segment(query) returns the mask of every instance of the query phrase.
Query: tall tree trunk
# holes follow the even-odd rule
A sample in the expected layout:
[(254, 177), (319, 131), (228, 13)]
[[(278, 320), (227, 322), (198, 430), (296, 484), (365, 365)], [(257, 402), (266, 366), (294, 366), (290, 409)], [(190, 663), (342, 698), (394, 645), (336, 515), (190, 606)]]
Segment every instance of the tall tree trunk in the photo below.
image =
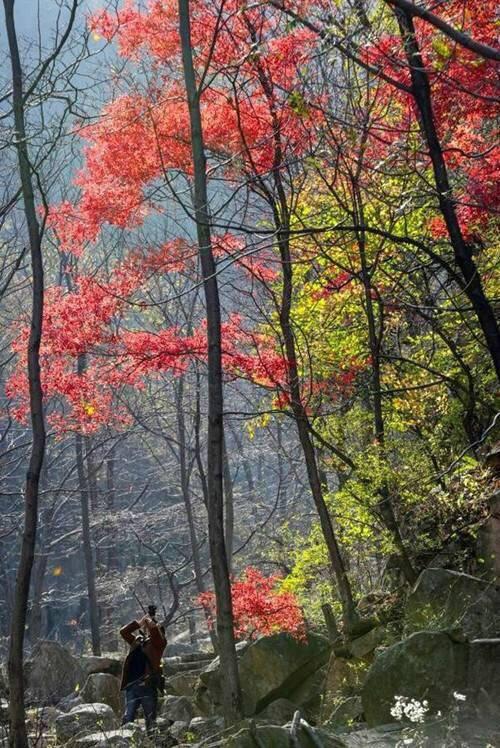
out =
[(88, 607), (93, 655), (100, 655), (101, 651), (98, 608), (95, 578), (95, 568), (90, 528), (89, 507), (89, 491), (85, 469), (83, 439), (82, 434), (76, 433), (75, 438), (76, 461), (81, 501), (82, 539), (88, 597)]
[[(302, 398), (295, 341), (291, 318), (293, 286), (293, 271), (290, 247), (290, 217), (286, 192), (281, 173), (284, 163), (284, 159), (281, 138), (281, 125), (271, 85), (264, 67), (256, 63), (260, 83), (266, 96), (271, 118), (274, 143), (274, 154), (272, 172), (275, 194), (269, 196), (275, 224), (277, 244), (280, 254), (282, 273), (282, 289), (279, 318), (287, 362), (287, 381), (291, 407), (304, 457), (311, 492), (319, 518), (342, 608), (344, 625), (347, 632), (355, 629), (359, 619), (352, 593), (351, 585), (330, 515), (324, 497), (308, 416)], [(246, 23), (254, 42), (257, 42), (257, 36), (250, 20), (246, 17)]]
[[(115, 509), (116, 496), (115, 481), (115, 460), (114, 447), (106, 461), (106, 506), (109, 516), (113, 516)], [(117, 545), (115, 539), (114, 529), (108, 538), (107, 567), (111, 570), (119, 568), (119, 557)]]
[(180, 375), (176, 389), (176, 404), (177, 428), (179, 447), (179, 457), (180, 471), (181, 491), (185, 508), (192, 555), (195, 574), (195, 581), (198, 593), (203, 593), (205, 590), (203, 575), (199, 550), (199, 544), (195, 524), (190, 492), (190, 485), (187, 462), (186, 430), (184, 412), (183, 408), (184, 404), (184, 375)]
[(226, 441), (224, 436), (223, 453), (223, 477), (224, 485), (225, 507), (224, 516), (225, 514), (225, 539), (229, 574), (232, 570), (232, 561), (234, 538), (234, 502), (233, 483), (228, 455)]
[[(382, 459), (385, 460), (385, 429), (381, 391), (380, 354), (382, 339), (382, 330), (377, 331), (375, 312), (372, 297), (372, 285), (366, 258), (366, 243), (364, 231), (360, 230), (357, 235), (368, 327), (368, 335), (372, 366), (371, 371), (371, 392), (373, 412), (374, 435), (380, 449)], [(378, 504), (378, 512), (391, 535), (399, 556), (399, 564), (405, 578), (410, 585), (416, 581), (417, 576), (407, 552), (398, 521), (396, 517), (389, 487), (385, 479), (379, 490), (380, 500)], [(364, 220), (361, 202), (359, 196), (355, 202), (358, 215), (358, 225), (363, 226)]]
[(5, 17), (12, 73), (12, 97), (15, 127), (15, 142), (24, 208), (29, 237), (32, 275), (32, 299), (31, 324), (27, 354), (32, 442), (28, 469), (26, 477), (24, 523), (11, 622), (8, 659), (10, 743), (11, 748), (27, 748), (28, 742), (25, 720), (23, 654), (30, 583), (34, 559), (37, 531), (39, 492), (39, 482), (44, 458), (46, 438), (43, 409), (43, 397), (40, 375), (40, 359), (39, 355), (42, 332), (44, 292), (44, 280), (41, 247), (41, 230), (37, 218), (29, 154), (26, 134), (22, 72), (14, 16), (14, 0), (4, 0)]
[(184, 79), (189, 108), (194, 180), (194, 207), (200, 258), (203, 278), (206, 307), (208, 354), (208, 453), (207, 458), (208, 520), (209, 542), (216, 601), (217, 638), (222, 672), (222, 696), (224, 717), (227, 723), (233, 723), (242, 716), (240, 687), (234, 637), (231, 591), (224, 535), (223, 454), (223, 400), (221, 342), (221, 318), (216, 269), (212, 249), (207, 190), (206, 163), (202, 129), (199, 94), (196, 83), (192, 54), (189, 9), (189, 0), (179, 0), (179, 17)]
[(428, 75), (426, 71), (416, 35), (412, 14), (396, 8), (394, 12), (398, 22), (410, 71), (413, 96), (418, 110), (420, 129), (427, 144), (432, 164), (439, 205), (444, 219), (456, 262), (461, 272), (464, 282), (463, 289), (473, 308), (483, 331), (485, 341), (494, 365), (497, 376), (500, 381), (500, 328), (494, 311), (485, 294), (477, 267), (473, 258), (471, 247), (464, 238), (456, 212), (455, 203), (441, 144), (437, 130), (432, 106), (431, 91)]
[[(90, 527), (89, 511), (90, 507), (90, 495), (88, 479), (85, 468), (84, 438), (78, 431), (75, 436), (76, 465), (80, 491), (82, 528), (82, 542), (87, 585), (89, 618), (93, 655), (101, 655), (99, 620), (99, 613), (97, 600), (95, 566)], [(86, 358), (84, 353), (77, 358), (77, 372), (82, 375), (86, 367)]]

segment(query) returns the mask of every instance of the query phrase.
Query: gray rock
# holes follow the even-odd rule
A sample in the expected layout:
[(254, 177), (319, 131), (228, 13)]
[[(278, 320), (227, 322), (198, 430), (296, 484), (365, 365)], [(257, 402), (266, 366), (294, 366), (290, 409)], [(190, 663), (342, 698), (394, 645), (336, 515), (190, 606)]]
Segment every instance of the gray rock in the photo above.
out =
[(70, 654), (66, 649), (58, 643), (53, 641), (41, 641), (37, 647), (31, 660), (26, 663), (25, 670), (27, 686), (30, 699), (46, 704), (55, 704), (65, 696), (72, 694), (78, 686), (82, 687), (84, 679), (84, 673), (77, 659)]
[[(239, 667), (242, 690), (244, 714), (250, 716), (261, 711), (270, 703), (278, 698), (289, 698), (297, 704), (295, 693), (304, 682), (319, 670), (328, 660), (330, 653), (330, 645), (327, 639), (317, 634), (309, 634), (306, 641), (302, 642), (285, 633), (280, 633), (272, 636), (260, 638), (240, 650)], [(205, 688), (208, 692), (214, 710), (220, 712), (222, 675), (218, 660), (216, 660), (199, 675), (202, 688), (197, 689), (196, 702), (201, 711), (205, 706), (203, 700)], [(310, 696), (309, 691), (303, 698)]]
[(444, 632), (431, 632), (423, 631), (413, 634), (408, 638), (389, 647), (378, 654), (369, 672), (362, 691), (363, 713), (369, 726), (381, 725), (394, 721), (389, 709), (394, 705), (396, 695), (400, 695), (421, 701), (428, 700), (430, 713), (435, 713), (439, 710), (445, 711), (453, 701), (453, 691), (463, 691), (466, 685), (468, 652), (466, 644), (455, 641)]
[(84, 702), (80, 695), (76, 696), (72, 694), (70, 696), (66, 696), (57, 703), (57, 708), (64, 713), (66, 713), (70, 711), (77, 706), (84, 704)]
[(402, 741), (405, 737), (402, 729), (400, 725), (389, 724), (370, 729), (363, 729), (347, 734), (341, 734), (339, 737), (344, 748), (400, 748)]
[(349, 644), (349, 650), (353, 657), (361, 659), (365, 657), (371, 653), (384, 641), (386, 634), (385, 628), (381, 626), (377, 626), (364, 635), (353, 640)]
[(110, 706), (106, 704), (95, 703), (93, 704), (85, 704), (76, 707), (69, 712), (57, 718), (55, 724), (57, 741), (61, 743), (74, 742), (79, 738), (89, 734), (93, 734), (99, 732), (104, 735), (107, 731), (116, 730), (119, 726), (119, 721), (117, 717)]
[(89, 734), (77, 739), (75, 745), (84, 748), (91, 748), (96, 745), (103, 748), (106, 746), (115, 746), (115, 748), (128, 748), (139, 743), (142, 735), (142, 731), (136, 727), (127, 725), (118, 729), (107, 731), (104, 735), (101, 731)]
[(342, 701), (333, 711), (328, 720), (328, 725), (348, 725), (361, 719), (363, 714), (363, 708), (361, 696), (352, 696)]
[(189, 697), (193, 698), (197, 685), (199, 676), (197, 673), (183, 672), (168, 678), (166, 684), (167, 691), (172, 695)]
[(190, 700), (184, 696), (171, 696), (173, 695), (165, 697), (161, 707), (161, 714), (174, 722), (179, 721), (189, 723), (193, 717), (193, 706)]
[(259, 720), (268, 720), (277, 725), (282, 725), (288, 722), (292, 719), (294, 714), (297, 709), (297, 705), (288, 699), (279, 698), (266, 706), (257, 716)]
[(5, 699), (0, 699), (0, 725), (8, 724), (9, 720), (9, 702)]
[(111, 654), (106, 654), (101, 656), (87, 655), (79, 658), (79, 663), (86, 677), (94, 673), (103, 673), (112, 675), (120, 679), (122, 673), (124, 658), (120, 653), (113, 653)]
[(194, 717), (189, 724), (188, 731), (193, 734), (197, 739), (205, 738), (216, 734), (224, 728), (224, 720), (220, 717), (212, 717), (208, 718), (202, 717)]
[[(290, 728), (271, 725), (264, 725), (258, 724), (239, 728), (221, 744), (226, 748), (254, 748), (258, 745), (267, 748), (291, 748)], [(336, 736), (320, 728), (315, 728), (301, 725), (298, 731), (295, 744), (296, 748), (314, 748), (318, 746), (325, 748), (345, 748), (345, 744)]]
[(177, 721), (172, 724), (170, 728), (170, 732), (172, 736), (179, 740), (184, 738), (189, 729), (189, 722)]
[(87, 679), (81, 693), (81, 697), (85, 703), (101, 703), (108, 704), (117, 715), (121, 715), (123, 709), (123, 705), (120, 687), (120, 681), (115, 676), (104, 673), (92, 673)]
[(500, 639), (483, 639), (470, 642), (468, 649), (468, 664), (466, 690), (478, 714), (485, 720), (493, 717), (498, 721), (498, 705), (500, 701)]
[(471, 639), (482, 638), (492, 638), (500, 636), (500, 587), (472, 576), (439, 568), (429, 568), (422, 572), (408, 598), (405, 608), (405, 627), (408, 632), (419, 630), (456, 630), (461, 632), (465, 638)]

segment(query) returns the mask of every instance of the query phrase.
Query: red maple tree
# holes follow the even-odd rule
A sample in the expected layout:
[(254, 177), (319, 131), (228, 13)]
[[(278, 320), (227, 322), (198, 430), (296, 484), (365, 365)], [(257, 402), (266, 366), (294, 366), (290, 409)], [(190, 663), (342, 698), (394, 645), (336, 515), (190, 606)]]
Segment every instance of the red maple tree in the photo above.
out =
[[(269, 635), (281, 632), (285, 632), (300, 640), (304, 639), (306, 634), (304, 616), (296, 598), (292, 593), (279, 590), (280, 575), (272, 575), (267, 577), (258, 570), (252, 567), (248, 567), (239, 579), (234, 579), (231, 586), (235, 634), (236, 639), (254, 639), (260, 635)], [(208, 613), (211, 620), (215, 617), (215, 594), (211, 591), (207, 591), (198, 596), (198, 601)]]

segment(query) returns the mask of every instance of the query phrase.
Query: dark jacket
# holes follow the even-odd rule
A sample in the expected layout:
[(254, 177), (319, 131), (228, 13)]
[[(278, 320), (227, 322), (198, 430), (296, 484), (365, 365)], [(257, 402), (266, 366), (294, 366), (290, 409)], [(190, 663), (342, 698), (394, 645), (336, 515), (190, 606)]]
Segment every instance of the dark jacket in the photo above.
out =
[[(143, 651), (147, 659), (145, 677), (146, 682), (149, 677), (160, 672), (161, 664), (161, 659), (167, 643), (164, 633), (158, 624), (154, 624), (150, 629), (147, 637), (142, 646)], [(139, 640), (134, 633), (140, 629), (139, 623), (135, 620), (120, 629), (120, 634), (123, 638), (131, 647), (124, 664), (121, 683), (121, 690), (125, 689), (130, 682), (129, 669), (130, 660), (133, 652), (140, 645)]]

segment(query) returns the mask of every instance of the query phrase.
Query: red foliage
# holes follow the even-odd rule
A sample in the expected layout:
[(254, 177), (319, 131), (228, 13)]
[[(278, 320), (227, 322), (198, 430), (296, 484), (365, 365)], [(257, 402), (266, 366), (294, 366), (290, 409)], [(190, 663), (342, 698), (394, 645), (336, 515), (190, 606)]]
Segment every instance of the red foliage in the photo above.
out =
[[(232, 598), (235, 633), (236, 639), (253, 639), (260, 635), (269, 635), (280, 632), (286, 632), (300, 640), (305, 638), (305, 624), (302, 611), (294, 595), (288, 592), (280, 592), (275, 590), (280, 580), (279, 575), (265, 576), (258, 570), (252, 567), (248, 567), (239, 580), (232, 580)], [(199, 595), (198, 601), (208, 612), (212, 620), (215, 615), (215, 594), (210, 590)]]

